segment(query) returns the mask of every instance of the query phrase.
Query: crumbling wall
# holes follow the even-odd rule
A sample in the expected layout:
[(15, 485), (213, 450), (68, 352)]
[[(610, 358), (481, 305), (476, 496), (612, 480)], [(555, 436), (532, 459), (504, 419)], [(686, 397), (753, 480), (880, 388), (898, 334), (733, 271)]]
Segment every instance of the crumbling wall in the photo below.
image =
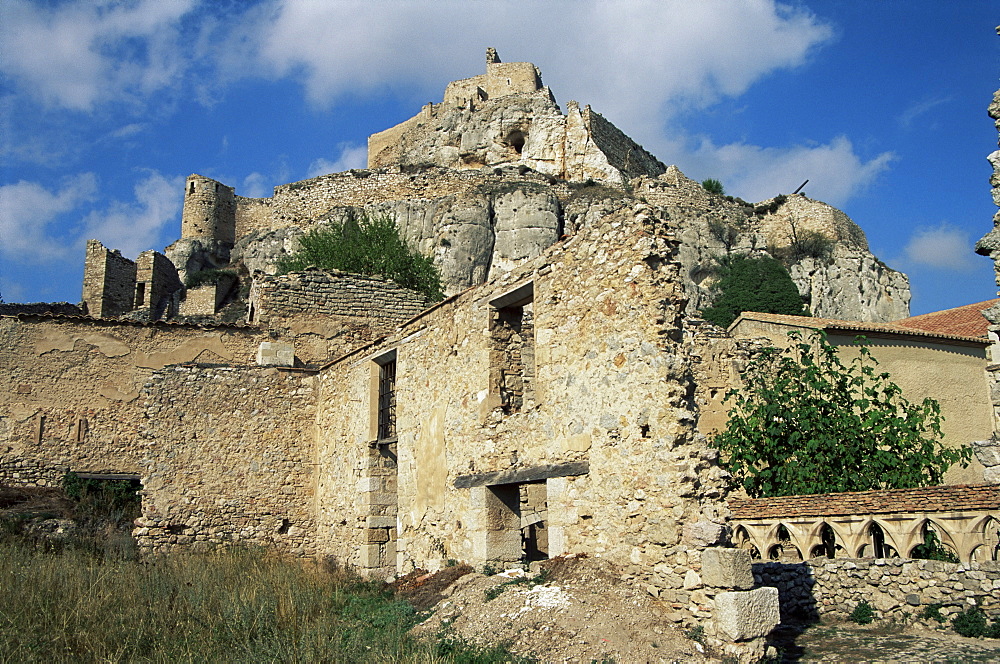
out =
[(321, 363), (386, 334), (427, 307), (428, 303), (422, 295), (387, 280), (332, 271), (309, 270), (277, 276), (259, 275), (255, 280), (250, 293), (250, 317), (252, 322), (294, 338), (296, 354), (305, 364)]
[(136, 263), (122, 256), (118, 250), (109, 250), (97, 240), (88, 240), (85, 257), (82, 300), (87, 313), (92, 316), (104, 318), (115, 318), (133, 309), (136, 279)]
[(313, 438), (315, 393), (312, 374), (271, 368), (227, 366), (176, 366), (154, 371), (143, 386), (141, 395), (146, 416), (140, 430), (141, 453), (137, 461), (143, 480), (142, 515), (134, 532), (142, 552), (164, 552), (176, 549), (197, 551), (236, 543), (260, 545), (296, 555), (311, 555), (316, 552), (312, 502), (314, 475)]
[(196, 362), (245, 364), (250, 361), (261, 334), (255, 330), (229, 328), (203, 329), (191, 326), (156, 324), (131, 324), (90, 319), (22, 315), (18, 317), (0, 317), (0, 410), (0, 483), (28, 486), (57, 486), (66, 470), (103, 473), (110, 472), (140, 474), (143, 448), (139, 429), (153, 416), (140, 394), (153, 371), (173, 363)]
[[(685, 587), (685, 573), (699, 568), (700, 550), (723, 539), (726, 514), (716, 456), (693, 431), (694, 414), (688, 409), (688, 364), (679, 343), (683, 297), (673, 256), (677, 246), (664, 220), (645, 204), (634, 209), (621, 208), (508, 276), (454, 298), (426, 312), (387, 339), (340, 360), (319, 376), (317, 528), (323, 550), (373, 570), (384, 570), (388, 561), (365, 542), (376, 535), (371, 506), (395, 501), (397, 508), (395, 553), (397, 570), (443, 566), (449, 558), (481, 564), (489, 560), (507, 561), (523, 552), (517, 512), (519, 492), (506, 494), (504, 487), (545, 482), (548, 555), (581, 552), (610, 558), (676, 611), (671, 617), (679, 622), (712, 615), (712, 600), (699, 583)], [(493, 341), (488, 323), (492, 309), (523, 304), (531, 300), (534, 332), (534, 401), (517, 412), (504, 412), (502, 396), (490, 384)], [(373, 429), (373, 381), (380, 361), (391, 352), (395, 357), (396, 477), (376, 479), (368, 470), (371, 446), (379, 447)]]
[(241, 196), (235, 196), (235, 236), (237, 240), (256, 230), (271, 228), (273, 198), (252, 198)]
[(136, 278), (135, 293), (133, 310), (147, 310), (150, 321), (165, 317), (175, 312), (169, 311), (168, 302), (169, 297), (183, 288), (175, 266), (165, 255), (154, 251), (146, 251), (139, 254), (136, 263)]
[(582, 112), (591, 138), (600, 151), (606, 155), (608, 162), (620, 171), (628, 178), (644, 175), (657, 175), (665, 171), (666, 166), (597, 112), (593, 112), (588, 104)]

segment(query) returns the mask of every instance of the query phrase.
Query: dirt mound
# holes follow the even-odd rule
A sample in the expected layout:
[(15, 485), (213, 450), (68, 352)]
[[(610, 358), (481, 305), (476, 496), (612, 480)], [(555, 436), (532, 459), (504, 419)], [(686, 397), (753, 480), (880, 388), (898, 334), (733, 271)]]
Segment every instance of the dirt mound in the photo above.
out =
[[(513, 652), (547, 662), (705, 662), (700, 645), (687, 638), (663, 616), (665, 609), (657, 601), (623, 580), (621, 571), (601, 558), (561, 557), (542, 562), (535, 573), (512, 570), (489, 576), (467, 570), (459, 574), (458, 568), (447, 568), (436, 575), (420, 574), (408, 575), (395, 582), (404, 588), (418, 584), (416, 588), (429, 587), (445, 597), (433, 606), (431, 616), (414, 630), (415, 634), (431, 636), (449, 632), (467, 640), (482, 644), (506, 643)], [(438, 575), (455, 581), (442, 590), (443, 580), (435, 579)]]
[(397, 597), (407, 600), (419, 611), (428, 610), (447, 596), (450, 587), (461, 577), (474, 571), (470, 565), (456, 565), (442, 570), (436, 573), (431, 573), (423, 569), (418, 569), (395, 580), (390, 585)]

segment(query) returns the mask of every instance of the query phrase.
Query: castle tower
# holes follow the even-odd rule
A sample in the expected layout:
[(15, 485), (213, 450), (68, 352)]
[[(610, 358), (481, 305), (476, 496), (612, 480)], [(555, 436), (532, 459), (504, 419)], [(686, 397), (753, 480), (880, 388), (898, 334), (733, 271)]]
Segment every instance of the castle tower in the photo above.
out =
[(235, 216), (236, 206), (234, 189), (215, 180), (193, 173), (186, 179), (181, 232), (182, 239), (215, 240), (230, 244), (235, 243)]

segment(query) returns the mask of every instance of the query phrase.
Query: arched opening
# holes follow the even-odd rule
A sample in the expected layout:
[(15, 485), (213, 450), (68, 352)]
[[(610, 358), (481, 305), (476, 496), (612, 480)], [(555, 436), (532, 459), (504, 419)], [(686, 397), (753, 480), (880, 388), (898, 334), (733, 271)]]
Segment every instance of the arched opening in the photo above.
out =
[(835, 558), (838, 550), (843, 551), (843, 548), (836, 543), (836, 535), (833, 529), (829, 524), (824, 522), (821, 526), (819, 535), (821, 543), (814, 546), (810, 553), (810, 557), (825, 557), (831, 559)]
[(960, 561), (958, 556), (951, 548), (944, 544), (936, 526), (929, 520), (925, 520), (921, 527), (921, 543), (913, 547), (909, 553), (909, 557), (916, 559), (933, 560), (956, 563)]
[(870, 544), (870, 554), (868, 545), (861, 548), (866, 552), (864, 555), (870, 555), (876, 558), (885, 558), (898, 557), (898, 554), (892, 546), (886, 542), (884, 531), (876, 522), (872, 522), (868, 529)]
[(985, 520), (983, 527), (983, 544), (976, 551), (980, 557), (974, 560), (989, 561), (1000, 561), (1000, 520), (990, 517)]
[(511, 147), (519, 155), (521, 155), (526, 141), (526, 136), (521, 130), (515, 130), (510, 132), (504, 142)]
[(791, 561), (798, 561), (802, 560), (802, 555), (798, 548), (792, 544), (790, 534), (787, 529), (782, 523), (778, 525), (775, 535), (778, 543), (771, 546), (768, 550), (768, 559), (772, 560)]

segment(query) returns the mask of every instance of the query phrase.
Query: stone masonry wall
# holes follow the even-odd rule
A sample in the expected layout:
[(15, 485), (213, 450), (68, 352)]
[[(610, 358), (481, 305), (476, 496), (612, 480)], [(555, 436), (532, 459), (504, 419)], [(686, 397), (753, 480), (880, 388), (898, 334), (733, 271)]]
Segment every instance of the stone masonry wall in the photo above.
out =
[(661, 173), (665, 171), (666, 166), (601, 115), (592, 111), (589, 105), (583, 108), (583, 115), (594, 143), (607, 157), (609, 163), (616, 167), (627, 177)]
[(0, 483), (23, 486), (56, 485), (66, 471), (140, 474), (144, 444), (140, 438), (140, 427), (148, 418), (140, 393), (154, 370), (171, 364), (195, 361), (244, 364), (250, 361), (261, 334), (255, 330), (228, 328), (205, 329), (189, 326), (159, 324), (129, 324), (91, 319), (25, 315), (0, 319), (0, 421)]
[[(687, 362), (679, 347), (683, 297), (673, 256), (677, 246), (663, 220), (647, 205), (612, 213), (509, 276), (463, 294), (429, 310), (389, 338), (341, 360), (322, 373), (318, 423), (317, 532), (324, 550), (354, 563), (359, 545), (372, 535), (371, 510), (360, 497), (373, 483), (366, 462), (373, 441), (373, 385), (380, 358), (396, 353), (397, 476), (392, 484), (379, 480), (378, 490), (397, 503), (397, 570), (443, 566), (449, 558), (481, 564), (489, 560), (508, 560), (522, 552), (516, 521), (496, 514), (503, 486), (545, 481), (548, 555), (579, 552), (603, 556), (626, 568), (629, 577), (672, 607), (671, 618), (681, 623), (712, 615), (713, 600), (702, 584), (686, 577), (700, 569), (700, 550), (721, 540), (726, 514), (716, 456), (693, 431), (694, 414), (688, 410)], [(534, 338), (534, 404), (518, 413), (504, 414), (500, 395), (490, 390), (490, 302), (507, 307), (507, 293), (531, 280)], [(384, 560), (367, 560), (373, 569), (383, 569)]]
[(422, 295), (382, 279), (336, 272), (312, 270), (277, 276), (258, 275), (251, 289), (250, 301), (252, 322), (261, 324), (294, 340), (296, 356), (307, 364), (321, 363), (386, 334), (424, 309), (428, 304)]
[(941, 604), (941, 615), (948, 617), (968, 608), (977, 602), (992, 619), (1000, 621), (1000, 562), (966, 563), (962, 564), (897, 558), (887, 559), (832, 559), (817, 558), (798, 563), (771, 562), (753, 564), (755, 583), (778, 588), (782, 622), (830, 617), (836, 620), (845, 620), (860, 602), (867, 600), (877, 612), (878, 618), (903, 620), (916, 617), (929, 605)]
[(88, 240), (85, 259), (82, 300), (88, 314), (97, 317), (117, 317), (131, 310), (133, 306), (136, 277), (136, 263), (122, 256), (118, 250), (109, 250), (96, 240)]
[(314, 462), (312, 440), (315, 415), (314, 379), (311, 374), (270, 368), (222, 366), (174, 366), (155, 371), (141, 391), (144, 419), (140, 431), (141, 456), (138, 461), (143, 481), (142, 515), (134, 533), (143, 552), (162, 552), (178, 548), (197, 551), (219, 545), (240, 543), (260, 545), (297, 555), (313, 555), (316, 551), (312, 512)]

